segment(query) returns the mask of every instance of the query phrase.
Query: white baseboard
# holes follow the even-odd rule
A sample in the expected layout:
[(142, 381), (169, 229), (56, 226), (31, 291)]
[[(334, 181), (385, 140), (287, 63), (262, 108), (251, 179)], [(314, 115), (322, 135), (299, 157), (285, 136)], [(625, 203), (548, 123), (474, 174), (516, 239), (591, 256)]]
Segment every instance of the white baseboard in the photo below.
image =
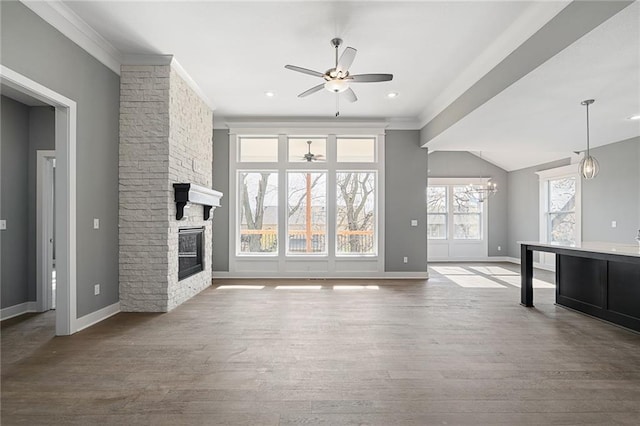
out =
[(27, 313), (33, 313), (38, 312), (37, 307), (37, 302), (33, 301), (29, 301), (31, 302), (26, 302), (1, 309), (0, 310), (0, 320), (4, 320), (8, 319)]
[[(551, 272), (555, 272), (555, 267), (541, 264), (542, 263), (534, 262), (533, 264), (534, 268), (545, 270)], [(517, 264), (521, 264), (521, 260), (519, 258), (509, 257), (507, 259), (508, 263), (509, 262)]]
[(454, 258), (432, 259), (428, 259), (428, 263), (445, 263), (468, 262), (510, 262), (511, 258), (504, 256), (492, 256), (490, 257), (484, 257)]
[(352, 272), (348, 273), (342, 272), (330, 275), (319, 272), (312, 276), (304, 276), (297, 273), (288, 273), (243, 272), (212, 271), (212, 279), (326, 279), (416, 279), (425, 280), (429, 278), (428, 272), (360, 272)]
[(76, 320), (77, 332), (87, 328), (112, 316), (120, 312), (120, 303), (118, 302), (113, 304), (92, 313), (86, 315)]

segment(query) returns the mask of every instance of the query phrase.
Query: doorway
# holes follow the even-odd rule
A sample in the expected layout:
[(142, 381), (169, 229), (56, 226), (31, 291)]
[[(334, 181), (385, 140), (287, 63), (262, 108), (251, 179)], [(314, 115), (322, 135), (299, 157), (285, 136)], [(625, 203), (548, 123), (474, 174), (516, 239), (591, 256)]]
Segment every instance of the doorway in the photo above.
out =
[(56, 305), (55, 228), (55, 168), (56, 164), (55, 151), (47, 150), (37, 150), (37, 183), (36, 194), (37, 200), (36, 217), (36, 246), (38, 251), (36, 256), (37, 288), (36, 296), (39, 311), (43, 312), (48, 310), (55, 309)]
[[(53, 208), (53, 220), (50, 233), (54, 233), (53, 247), (49, 248), (55, 258), (55, 298), (52, 286), (50, 300), (55, 300), (56, 316), (56, 335), (69, 335), (77, 332), (76, 296), (76, 153), (77, 103), (72, 100), (7, 67), (0, 65), (0, 82), (14, 90), (34, 98), (55, 108), (55, 167), (53, 196), (56, 202), (51, 201)], [(41, 262), (48, 258), (50, 254), (42, 255), (42, 246), (38, 246), (37, 256), (43, 256)], [(42, 301), (49, 290), (45, 291), (43, 283), (42, 292)], [(45, 282), (49, 281), (48, 276), (40, 278)]]

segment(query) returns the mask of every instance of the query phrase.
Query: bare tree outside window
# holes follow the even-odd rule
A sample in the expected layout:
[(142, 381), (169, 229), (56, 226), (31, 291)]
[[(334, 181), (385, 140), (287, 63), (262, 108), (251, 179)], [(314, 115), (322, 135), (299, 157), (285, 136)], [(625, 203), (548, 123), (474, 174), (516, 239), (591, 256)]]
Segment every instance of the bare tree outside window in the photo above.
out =
[(562, 178), (548, 180), (548, 210), (547, 217), (548, 241), (565, 245), (573, 245), (576, 241), (576, 216), (575, 211), (576, 181), (576, 177), (566, 177)]
[(427, 234), (429, 239), (447, 239), (447, 215), (448, 211), (447, 200), (447, 186), (429, 186), (427, 189), (427, 207), (428, 219)]
[(326, 253), (327, 249), (326, 242), (326, 189), (326, 172), (288, 172), (288, 253)]
[(278, 247), (277, 235), (278, 225), (277, 217), (278, 205), (277, 172), (259, 171), (255, 172), (240, 172), (238, 176), (240, 209), (240, 253), (277, 253)]
[(482, 203), (469, 195), (466, 191), (466, 186), (453, 186), (453, 213), (454, 239), (463, 240), (478, 240), (482, 239)]
[(337, 253), (344, 254), (364, 254), (375, 253), (375, 184), (376, 172), (368, 171), (366, 172), (340, 172), (336, 174), (337, 196), (337, 221), (336, 225), (337, 235)]

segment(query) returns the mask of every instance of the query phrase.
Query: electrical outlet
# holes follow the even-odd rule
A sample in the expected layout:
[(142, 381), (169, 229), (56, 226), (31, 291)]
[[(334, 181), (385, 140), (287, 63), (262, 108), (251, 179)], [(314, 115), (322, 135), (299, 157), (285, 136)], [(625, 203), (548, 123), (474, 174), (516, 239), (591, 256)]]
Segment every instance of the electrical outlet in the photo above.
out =
[(611, 226), (612, 228), (616, 228), (617, 226), (617, 220), (616, 222), (615, 220), (611, 222)]
[(408, 257), (404, 256), (406, 257), (403, 257), (403, 263), (406, 263), (404, 264), (408, 263)]
[(99, 295), (100, 293), (100, 284), (95, 284), (94, 287), (94, 295)]
[(6, 227), (6, 220), (0, 220), (0, 230), (4, 230), (8, 229)]
[(412, 219), (411, 222), (411, 227), (417, 227), (418, 225), (418, 220), (416, 219)]
[(93, 229), (99, 229), (100, 223), (99, 225), (99, 220), (98, 218), (94, 218), (93, 221)]

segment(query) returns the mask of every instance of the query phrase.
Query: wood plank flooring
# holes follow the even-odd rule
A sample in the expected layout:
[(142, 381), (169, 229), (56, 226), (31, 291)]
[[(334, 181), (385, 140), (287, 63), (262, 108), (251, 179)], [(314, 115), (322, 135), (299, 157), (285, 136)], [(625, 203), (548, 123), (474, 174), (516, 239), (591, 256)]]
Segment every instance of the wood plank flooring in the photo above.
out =
[[(461, 425), (640, 424), (640, 335), (554, 305), (554, 288), (535, 288), (535, 309), (520, 307), (516, 265), (447, 265), (431, 270), (431, 280), (374, 281), (300, 280), (296, 281), (234, 280), (220, 281), (168, 314), (119, 314), (74, 336), (53, 338), (53, 313), (25, 316), (2, 322), (1, 425)], [(316, 285), (321, 289), (277, 289), (277, 285)], [(216, 288), (221, 285), (265, 285), (262, 289)], [(340, 285), (379, 286), (375, 288), (333, 289)], [(549, 281), (549, 274), (540, 273), (539, 278)]]

